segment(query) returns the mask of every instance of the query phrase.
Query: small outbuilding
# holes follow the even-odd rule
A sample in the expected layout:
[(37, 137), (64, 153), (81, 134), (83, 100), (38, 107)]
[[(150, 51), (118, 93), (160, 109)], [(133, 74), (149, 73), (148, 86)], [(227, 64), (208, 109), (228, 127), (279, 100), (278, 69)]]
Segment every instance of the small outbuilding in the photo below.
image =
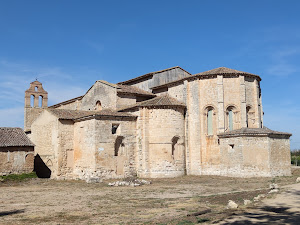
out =
[(0, 175), (16, 174), (23, 173), (28, 173), (33, 171), (34, 167), (34, 145), (26, 135), (22, 128), (0, 127)]

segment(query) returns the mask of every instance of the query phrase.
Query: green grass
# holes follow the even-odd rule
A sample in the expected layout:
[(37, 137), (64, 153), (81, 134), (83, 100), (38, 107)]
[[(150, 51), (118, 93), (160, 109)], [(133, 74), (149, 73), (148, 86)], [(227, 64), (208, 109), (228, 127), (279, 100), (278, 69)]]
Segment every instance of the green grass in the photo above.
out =
[(5, 181), (22, 181), (26, 179), (37, 178), (37, 176), (35, 172), (33, 172), (29, 173), (17, 174), (12, 174), (4, 176), (0, 176), (0, 180)]

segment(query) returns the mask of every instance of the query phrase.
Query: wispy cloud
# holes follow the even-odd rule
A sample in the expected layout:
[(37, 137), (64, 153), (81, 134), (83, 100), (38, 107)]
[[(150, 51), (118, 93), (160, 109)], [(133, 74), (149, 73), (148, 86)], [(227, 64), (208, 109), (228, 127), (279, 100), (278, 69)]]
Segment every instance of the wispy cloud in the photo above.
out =
[(300, 67), (296, 64), (291, 63), (289, 60), (290, 57), (295, 57), (300, 54), (300, 49), (296, 46), (292, 48), (290, 47), (282, 50), (278, 50), (276, 51), (271, 53), (272, 64), (267, 67), (266, 72), (268, 74), (280, 76), (288, 76), (292, 74), (300, 71)]
[(43, 83), (44, 88), (48, 93), (48, 105), (50, 105), (76, 97), (85, 94), (85, 93), (89, 85), (83, 82), (78, 82), (82, 77), (76, 72), (65, 72), (61, 67), (44, 67), (42, 66), (23, 63), (17, 63), (4, 60), (0, 60), (0, 126), (16, 126), (23, 127), (24, 109), (24, 92), (29, 88), (30, 82), (34, 81), (36, 78)]

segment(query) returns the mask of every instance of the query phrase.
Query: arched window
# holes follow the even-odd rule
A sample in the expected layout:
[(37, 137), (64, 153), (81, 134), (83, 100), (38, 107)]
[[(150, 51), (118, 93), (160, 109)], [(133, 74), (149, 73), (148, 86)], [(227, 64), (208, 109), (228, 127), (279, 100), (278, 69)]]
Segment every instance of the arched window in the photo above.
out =
[(38, 87), (36, 85), (35, 87), (35, 91), (37, 92), (38, 91)]
[(35, 96), (33, 95), (31, 95), (30, 102), (30, 106), (33, 107), (34, 107), (34, 102)]
[(207, 135), (213, 135), (213, 110), (212, 108), (208, 108), (207, 115)]
[(98, 100), (96, 103), (95, 108), (96, 111), (101, 111), (102, 109), (101, 101)]
[(43, 105), (43, 96), (39, 96), (39, 107), (42, 107)]
[(231, 106), (227, 108), (227, 114), (226, 112), (227, 116), (227, 120), (228, 130), (231, 131), (234, 129), (234, 108), (235, 107)]

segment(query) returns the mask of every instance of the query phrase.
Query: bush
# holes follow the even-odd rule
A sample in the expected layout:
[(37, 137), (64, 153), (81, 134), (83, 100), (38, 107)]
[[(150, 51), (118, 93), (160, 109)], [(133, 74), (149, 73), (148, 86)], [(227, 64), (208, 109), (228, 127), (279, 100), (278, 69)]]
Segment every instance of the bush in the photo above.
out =
[(300, 150), (298, 149), (299, 150), (295, 150), (291, 152), (291, 164), (292, 164), (296, 166), (300, 166)]
[(0, 176), (0, 180), (5, 181), (24, 181), (22, 180), (33, 178), (37, 178), (37, 176), (35, 172), (30, 172), (32, 173), (15, 174), (11, 174), (4, 176)]

